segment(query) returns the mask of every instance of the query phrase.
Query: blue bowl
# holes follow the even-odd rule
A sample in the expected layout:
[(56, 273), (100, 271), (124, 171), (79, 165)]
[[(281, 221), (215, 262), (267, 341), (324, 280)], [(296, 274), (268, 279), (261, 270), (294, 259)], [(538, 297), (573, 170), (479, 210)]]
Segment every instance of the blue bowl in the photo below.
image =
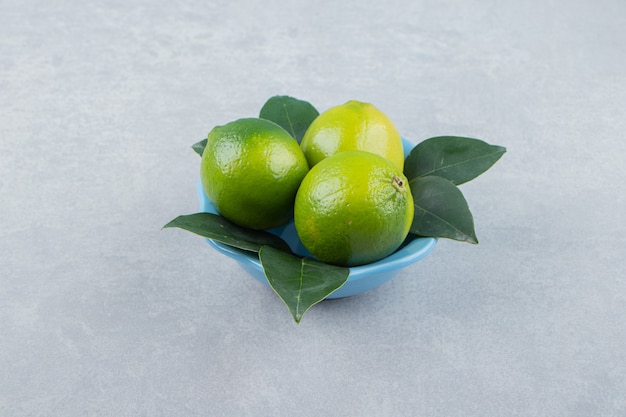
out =
[[(350, 272), (347, 282), (341, 287), (326, 298), (328, 299), (342, 298), (362, 293), (378, 287), (398, 274), (401, 269), (426, 257), (436, 246), (437, 239), (428, 237), (414, 237), (410, 235), (400, 248), (390, 255), (378, 261), (368, 264), (349, 268)], [(257, 254), (237, 249), (210, 239), (206, 239), (208, 243), (221, 253), (237, 261), (241, 268), (263, 284), (269, 286)], [(279, 236), (288, 243), (294, 253), (303, 256), (313, 257), (304, 247), (298, 238), (293, 221), (286, 225), (269, 231)], [(198, 181), (197, 189), (200, 211), (218, 214), (216, 209), (208, 199), (203, 189), (201, 181)], [(403, 138), (404, 151), (406, 156), (414, 145)]]

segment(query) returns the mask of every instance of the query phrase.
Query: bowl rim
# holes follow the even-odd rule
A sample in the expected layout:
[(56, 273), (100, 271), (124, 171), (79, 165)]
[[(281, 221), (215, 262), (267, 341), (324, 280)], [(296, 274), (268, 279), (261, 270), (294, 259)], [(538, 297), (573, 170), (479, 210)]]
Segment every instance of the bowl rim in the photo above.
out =
[[(367, 264), (349, 267), (350, 271), (348, 281), (356, 281), (373, 274), (399, 269), (416, 262), (427, 256), (433, 250), (439, 239), (432, 237), (413, 236), (411, 241), (405, 244), (388, 256), (377, 261)], [(208, 238), (204, 239), (218, 251), (239, 262), (244, 262), (261, 272), (264, 272), (258, 256), (255, 252), (247, 251), (226, 245)], [(217, 214), (217, 211), (208, 199), (204, 191), (200, 178), (197, 183), (197, 195), (199, 202), (201, 212), (208, 212)], [(406, 157), (414, 145), (402, 136), (403, 145)]]

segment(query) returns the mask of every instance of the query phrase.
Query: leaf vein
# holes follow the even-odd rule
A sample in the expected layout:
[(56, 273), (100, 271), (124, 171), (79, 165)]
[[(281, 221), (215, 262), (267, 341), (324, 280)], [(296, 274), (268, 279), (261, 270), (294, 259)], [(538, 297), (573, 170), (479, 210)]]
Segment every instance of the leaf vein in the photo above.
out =
[(445, 219), (430, 211), (418, 206), (419, 209), (428, 214), (438, 219), (444, 223), (445, 224), (449, 226), (454, 230), (463, 235), (463, 236), (470, 237), (470, 235), (464, 232)]
[(495, 154), (501, 153), (501, 151), (495, 151), (488, 154), (481, 155), (477, 157), (467, 159), (453, 164), (445, 165), (446, 166), (441, 165), (437, 168), (434, 168), (420, 175), (421, 177), (431, 175), (436, 172), (446, 169), (464, 164), (486, 158), (490, 157)]
[(291, 133), (294, 138), (296, 137), (296, 134), (294, 126), (289, 115), (289, 112), (287, 111), (287, 107), (285, 103), (282, 103), (283, 109), (284, 109), (286, 118), (290, 128), (291, 129)]
[(296, 314), (300, 315), (300, 304), (302, 293), (303, 283), (304, 269), (305, 265), (305, 261), (303, 258), (300, 265), (299, 283), (298, 294), (296, 298), (297, 298), (296, 309), (295, 307)]

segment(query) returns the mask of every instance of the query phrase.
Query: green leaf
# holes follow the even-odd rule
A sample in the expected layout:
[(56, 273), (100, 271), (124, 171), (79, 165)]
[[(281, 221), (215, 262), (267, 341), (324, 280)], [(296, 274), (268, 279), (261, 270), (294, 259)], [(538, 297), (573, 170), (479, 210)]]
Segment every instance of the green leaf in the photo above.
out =
[(293, 137), (300, 143), (305, 132), (311, 123), (319, 114), (319, 113), (310, 103), (287, 96), (273, 96), (264, 105), (260, 111), (259, 117), (265, 119), (275, 122), (282, 127)]
[(231, 246), (247, 251), (258, 252), (262, 246), (268, 245), (283, 251), (292, 252), (286, 242), (277, 236), (266, 231), (249, 229), (237, 225), (229, 221), (222, 216), (210, 213), (194, 213), (196, 214), (182, 215), (177, 217), (162, 227), (169, 228), (176, 227), (222, 243)]
[(414, 217), (410, 231), (414, 234), (423, 236), (447, 238), (477, 244), (478, 242), (474, 229), (473, 218), (462, 192), (451, 182), (441, 177), (435, 176), (419, 177), (410, 181), (410, 187), (415, 206)]
[(201, 156), (202, 156), (208, 140), (207, 138), (204, 139), (192, 145), (192, 148), (195, 152)]
[(271, 287), (287, 306), (296, 322), (299, 323), (305, 312), (342, 286), (347, 281), (349, 274), (348, 268), (329, 265), (309, 258), (302, 258), (280, 251), (268, 246), (263, 246), (259, 252), (259, 257), (266, 276)]
[(489, 144), (479, 139), (449, 136), (442, 136), (428, 139), (420, 143), (413, 148), (405, 160), (405, 174), (409, 180), (420, 177), (435, 175), (445, 178), (458, 185), (470, 181), (490, 168), (507, 150), (503, 147)]

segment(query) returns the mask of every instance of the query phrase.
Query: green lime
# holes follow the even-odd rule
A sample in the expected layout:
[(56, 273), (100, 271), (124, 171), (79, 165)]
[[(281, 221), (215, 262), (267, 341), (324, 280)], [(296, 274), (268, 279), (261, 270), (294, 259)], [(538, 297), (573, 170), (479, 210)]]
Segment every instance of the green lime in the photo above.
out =
[(295, 199), (295, 225), (299, 238), (312, 255), (325, 262), (338, 265), (353, 266), (374, 262), (394, 252), (407, 236), (412, 222), (414, 210), (413, 201), (407, 179), (395, 164), (380, 156), (366, 151), (346, 151), (326, 158), (312, 168), (302, 182)]
[(308, 171), (308, 164), (297, 142), (282, 128), (273, 122), (257, 118), (244, 118), (211, 129), (201, 162), (201, 178), (204, 190), (208, 198), (222, 216), (241, 226), (256, 229), (264, 229), (276, 227), (286, 223), (292, 218), (295, 195), (302, 180)]
[(333, 107), (320, 114), (309, 126), (301, 142), (301, 146), (311, 168), (323, 159), (334, 154), (350, 150), (365, 150), (382, 156), (393, 162), (402, 170), (404, 163), (404, 154), (401, 136), (392, 121), (381, 111), (372, 104), (353, 100), (341, 105)]

